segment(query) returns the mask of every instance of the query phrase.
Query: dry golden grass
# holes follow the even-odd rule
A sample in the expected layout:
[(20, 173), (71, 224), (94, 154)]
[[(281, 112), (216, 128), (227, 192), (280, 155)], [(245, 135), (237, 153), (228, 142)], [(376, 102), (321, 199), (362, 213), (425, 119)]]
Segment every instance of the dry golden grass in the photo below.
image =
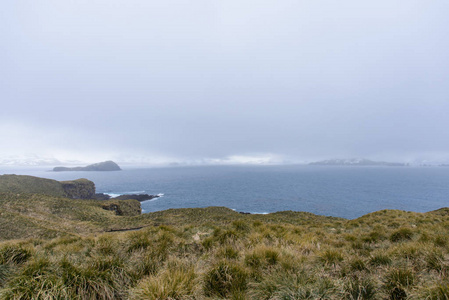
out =
[[(354, 220), (317, 216), (309, 213), (283, 212), (266, 215), (242, 215), (225, 208), (183, 209), (166, 211), (131, 217), (117, 216), (112, 212), (103, 210), (100, 202), (68, 199), (38, 195), (0, 194), (2, 237), (4, 241), (0, 243), (0, 299), (449, 299), (449, 252), (447, 241), (449, 230), (449, 209), (426, 213), (418, 213), (390, 210), (379, 211)], [(104, 232), (109, 229), (128, 228), (144, 227), (138, 231), (118, 232)], [(18, 235), (13, 241), (14, 234), (7, 232), (15, 230)]]

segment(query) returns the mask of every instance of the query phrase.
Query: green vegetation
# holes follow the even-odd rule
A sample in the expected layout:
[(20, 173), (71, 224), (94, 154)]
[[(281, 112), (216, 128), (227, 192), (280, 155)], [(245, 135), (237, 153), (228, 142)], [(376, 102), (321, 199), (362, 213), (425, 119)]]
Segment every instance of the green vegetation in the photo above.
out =
[[(369, 214), (354, 220), (319, 216), (308, 213), (287, 211), (266, 215), (245, 215), (220, 207), (189, 209), (176, 209), (141, 215), (137, 213), (140, 203), (134, 200), (111, 201), (79, 200), (33, 194), (1, 193), (0, 201), (0, 299), (449, 299), (449, 249), (446, 244), (449, 228), (449, 209), (425, 213), (385, 210)], [(117, 210), (105, 210), (104, 206), (118, 205), (124, 216), (117, 215)], [(135, 229), (121, 232), (107, 231)]]
[(40, 178), (32, 176), (22, 175), (0, 175), (0, 192), (25, 193), (29, 193), (44, 194), (52, 196), (60, 197), (64, 197), (65, 193), (63, 187), (61, 183), (55, 180)]
[(58, 197), (64, 197), (78, 199), (90, 199), (95, 198), (95, 185), (92, 181), (85, 179), (80, 179), (69, 181), (59, 181), (31, 176), (23, 175), (0, 175), (0, 192), (8, 193), (9, 192), (16, 193), (39, 194)]

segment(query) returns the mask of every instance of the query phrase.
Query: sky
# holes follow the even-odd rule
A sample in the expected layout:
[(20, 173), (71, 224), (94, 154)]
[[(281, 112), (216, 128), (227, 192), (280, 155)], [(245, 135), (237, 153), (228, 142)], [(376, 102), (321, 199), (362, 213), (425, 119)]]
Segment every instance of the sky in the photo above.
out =
[(63, 162), (93, 162), (111, 159), (121, 162), (153, 164), (182, 163), (297, 163), (323, 159), (360, 157), (389, 161), (449, 160), (449, 2), (445, 0), (424, 1), (382, 0), (375, 1), (291, 0), (205, 1), (169, 0), (159, 1), (137, 0), (52, 0), (16, 0), (3, 2), (0, 14), (0, 162), (13, 158), (45, 159)]

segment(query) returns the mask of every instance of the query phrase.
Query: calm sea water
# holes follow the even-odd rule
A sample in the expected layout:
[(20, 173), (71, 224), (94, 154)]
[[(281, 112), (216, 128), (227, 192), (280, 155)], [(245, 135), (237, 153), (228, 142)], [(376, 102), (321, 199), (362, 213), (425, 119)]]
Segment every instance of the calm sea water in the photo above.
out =
[(242, 212), (267, 213), (286, 210), (305, 211), (323, 215), (351, 218), (356, 218), (370, 212), (385, 209), (396, 209), (423, 212), (449, 206), (449, 168), (439, 167), (426, 168), (410, 167), (337, 167), (315, 166), (210, 166), (208, 167), (177, 167), (138, 169), (126, 169), (116, 172), (63, 172), (59, 173), (33, 170), (20, 170), (8, 173), (25, 174), (60, 180), (87, 178), (95, 182), (98, 192), (115, 194), (136, 193), (163, 194), (162, 197), (142, 203), (143, 212), (150, 212), (174, 208), (218, 206), (225, 206)]

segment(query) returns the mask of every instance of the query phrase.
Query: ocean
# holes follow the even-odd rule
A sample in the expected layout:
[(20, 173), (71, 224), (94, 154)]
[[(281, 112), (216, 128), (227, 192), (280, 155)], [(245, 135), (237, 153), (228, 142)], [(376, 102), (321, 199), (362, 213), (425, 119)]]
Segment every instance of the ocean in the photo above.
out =
[(242, 212), (263, 214), (285, 210), (304, 211), (322, 215), (353, 219), (368, 213), (385, 209), (396, 209), (419, 212), (425, 212), (449, 206), (449, 167), (371, 167), (351, 166), (347, 167), (325, 166), (284, 165), (282, 166), (197, 166), (193, 167), (131, 168), (113, 172), (51, 172), (40, 169), (23, 169), (0, 171), (1, 173), (30, 175), (59, 180), (68, 180), (80, 178), (86, 178), (95, 182), (98, 193), (107, 193), (113, 195), (133, 193), (161, 194), (161, 197), (142, 202), (142, 208), (144, 213), (176, 208), (218, 206), (223, 206)]

